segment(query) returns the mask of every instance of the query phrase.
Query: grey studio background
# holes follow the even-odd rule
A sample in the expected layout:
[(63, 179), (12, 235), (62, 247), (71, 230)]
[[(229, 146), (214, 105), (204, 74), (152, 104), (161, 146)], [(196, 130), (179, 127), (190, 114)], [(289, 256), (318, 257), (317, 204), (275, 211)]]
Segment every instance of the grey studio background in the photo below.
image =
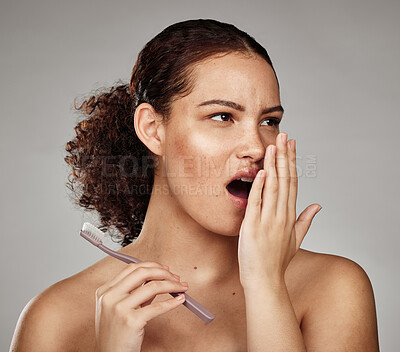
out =
[(77, 116), (72, 113), (72, 101), (101, 86), (111, 86), (117, 79), (128, 80), (138, 53), (150, 39), (170, 24), (192, 18), (211, 18), (232, 23), (256, 38), (269, 52), (278, 75), (285, 114), (280, 128), (297, 141), (299, 178), (298, 214), (307, 206), (315, 202), (322, 205), (301, 247), (318, 252), (335, 254), (352, 259), (363, 267), (372, 282), (376, 301), (381, 351), (397, 351), (400, 342), (398, 338), (399, 247), (398, 204), (399, 197), (397, 139), (399, 129), (399, 64), (400, 2), (387, 0), (294, 1), (190, 1), (3, 1), (0, 8), (1, 132), (1, 288), (0, 292), (1, 320), (0, 351), (8, 350), (19, 314), (31, 298), (52, 284), (81, 271), (105, 255), (78, 236), (83, 222), (95, 219), (95, 214), (85, 213), (70, 202), (65, 184), (69, 169), (63, 160), (65, 143), (73, 137)]

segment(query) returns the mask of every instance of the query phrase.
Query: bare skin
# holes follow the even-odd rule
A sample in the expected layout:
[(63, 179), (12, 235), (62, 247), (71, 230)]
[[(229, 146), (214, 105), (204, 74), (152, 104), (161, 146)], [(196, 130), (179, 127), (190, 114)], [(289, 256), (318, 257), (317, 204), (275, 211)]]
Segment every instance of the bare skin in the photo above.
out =
[[(56, 345), (58, 351), (81, 352), (94, 351), (95, 342), (94, 317), (96, 289), (124, 268), (125, 264), (107, 257), (87, 269), (50, 287), (32, 300), (21, 316), (20, 326), (15, 337), (14, 351), (53, 351)], [(357, 298), (360, 318), (366, 325), (363, 329), (367, 334), (361, 345), (365, 351), (377, 351), (377, 339), (375, 309), (368, 280), (360, 267), (352, 261), (341, 257), (307, 251), (300, 249), (288, 267), (285, 279), (297, 318), (303, 332), (309, 341), (310, 351), (339, 351), (339, 349), (324, 349), (324, 342), (342, 333), (336, 331), (335, 322), (346, 324), (345, 312), (331, 310), (328, 322), (325, 316), (330, 309), (334, 310), (329, 292), (332, 290), (332, 283), (337, 282), (337, 290), (342, 291), (341, 286), (354, 277), (363, 283), (353, 290), (362, 297)], [(246, 351), (246, 321), (243, 290), (237, 278), (230, 281), (211, 290), (195, 288), (189, 283), (190, 287), (186, 292), (215, 314), (216, 318), (209, 325), (203, 322), (184, 307), (180, 307), (148, 322), (141, 352), (186, 350), (197, 351), (223, 351), (242, 352)], [(157, 296), (154, 302), (165, 300), (172, 296), (168, 294)], [(343, 332), (358, 335), (350, 329)], [(37, 350), (33, 346), (41, 346)], [(138, 251), (135, 255), (143, 254)]]
[[(280, 106), (279, 90), (272, 69), (263, 59), (231, 54), (198, 65), (195, 72), (195, 88), (191, 94), (176, 101), (173, 105), (171, 121), (167, 126), (160, 123), (150, 104), (141, 104), (135, 112), (136, 134), (154, 154), (160, 156), (160, 166), (156, 173), (154, 185), (170, 192), (153, 192), (140, 238), (120, 251), (147, 261), (153, 261), (170, 266), (170, 271), (189, 283), (189, 289), (185, 291), (217, 316), (212, 323), (206, 324), (184, 307), (179, 307), (148, 322), (141, 351), (233, 351), (242, 352), (247, 350), (245, 296), (239, 277), (238, 254), (238, 235), (245, 211), (234, 206), (225, 194), (225, 185), (235, 172), (245, 167), (262, 168), (266, 147), (275, 143), (280, 129), (266, 123), (269, 118), (281, 119), (283, 114), (280, 110), (264, 114), (259, 114), (266, 107)], [(308, 351), (378, 351), (375, 307), (372, 288), (367, 276), (360, 266), (345, 258), (306, 251), (299, 249), (286, 269), (284, 279), (297, 320)], [(108, 257), (81, 272), (54, 285), (33, 299), (22, 314), (14, 338), (12, 348), (16, 351), (66, 351), (93, 351), (95, 342), (94, 327), (95, 293), (97, 288), (117, 275), (127, 265)], [(245, 107), (245, 111), (238, 111), (232, 107), (213, 105), (198, 107), (200, 103), (212, 99), (222, 99), (232, 101)], [(198, 162), (202, 157), (208, 165), (214, 165), (215, 169), (205, 173)], [(204, 190), (193, 195), (183, 190), (192, 185)], [(219, 119), (225, 113), (231, 114), (236, 124)], [(172, 297), (166, 294), (156, 296), (154, 303)]]

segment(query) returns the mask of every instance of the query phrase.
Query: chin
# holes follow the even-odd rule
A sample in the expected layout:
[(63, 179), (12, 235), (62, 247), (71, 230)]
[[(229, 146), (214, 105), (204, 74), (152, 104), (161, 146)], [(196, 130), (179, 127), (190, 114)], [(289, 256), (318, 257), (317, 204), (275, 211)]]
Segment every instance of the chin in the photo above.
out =
[(230, 224), (222, 228), (221, 227), (222, 223), (218, 224), (219, 229), (211, 230), (211, 231), (216, 233), (222, 236), (231, 237), (238, 237), (239, 235), (240, 227), (241, 223), (237, 226), (233, 226), (233, 225), (232, 221)]

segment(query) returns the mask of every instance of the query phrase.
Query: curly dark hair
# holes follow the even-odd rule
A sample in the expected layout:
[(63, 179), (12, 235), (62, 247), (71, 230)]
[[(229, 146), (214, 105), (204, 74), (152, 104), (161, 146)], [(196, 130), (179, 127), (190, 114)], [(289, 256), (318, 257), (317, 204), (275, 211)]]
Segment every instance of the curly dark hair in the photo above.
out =
[(131, 75), (130, 83), (117, 82), (111, 88), (99, 90), (77, 105), (75, 99), (74, 108), (85, 117), (74, 127), (76, 136), (65, 145), (67, 155), (64, 159), (72, 168), (65, 186), (73, 192), (75, 204), (90, 210), (95, 210), (99, 213), (101, 222), (100, 229), (105, 230), (113, 226), (120, 232), (111, 236), (124, 247), (139, 237), (149, 202), (154, 180), (154, 166), (157, 162), (157, 158), (142, 142), (136, 135), (134, 127), (134, 112), (140, 103), (149, 103), (162, 117), (164, 123), (168, 121), (173, 101), (190, 93), (193, 88), (192, 73), (195, 65), (212, 56), (221, 55), (237, 52), (247, 55), (258, 54), (266, 60), (276, 74), (267, 51), (252, 37), (231, 24), (225, 23), (212, 19), (195, 19), (184, 21), (170, 25), (148, 42), (139, 53)]

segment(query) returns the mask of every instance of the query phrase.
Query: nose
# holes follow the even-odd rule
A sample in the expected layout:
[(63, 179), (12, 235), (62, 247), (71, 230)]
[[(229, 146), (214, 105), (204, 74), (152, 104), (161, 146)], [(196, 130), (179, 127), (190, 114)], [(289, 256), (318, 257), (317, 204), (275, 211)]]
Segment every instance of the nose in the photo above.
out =
[(262, 138), (257, 128), (249, 128), (242, 132), (244, 133), (240, 136), (240, 140), (237, 146), (237, 150), (236, 154), (239, 159), (250, 159), (247, 161), (254, 164), (262, 161), (264, 158), (266, 150), (266, 147)]

